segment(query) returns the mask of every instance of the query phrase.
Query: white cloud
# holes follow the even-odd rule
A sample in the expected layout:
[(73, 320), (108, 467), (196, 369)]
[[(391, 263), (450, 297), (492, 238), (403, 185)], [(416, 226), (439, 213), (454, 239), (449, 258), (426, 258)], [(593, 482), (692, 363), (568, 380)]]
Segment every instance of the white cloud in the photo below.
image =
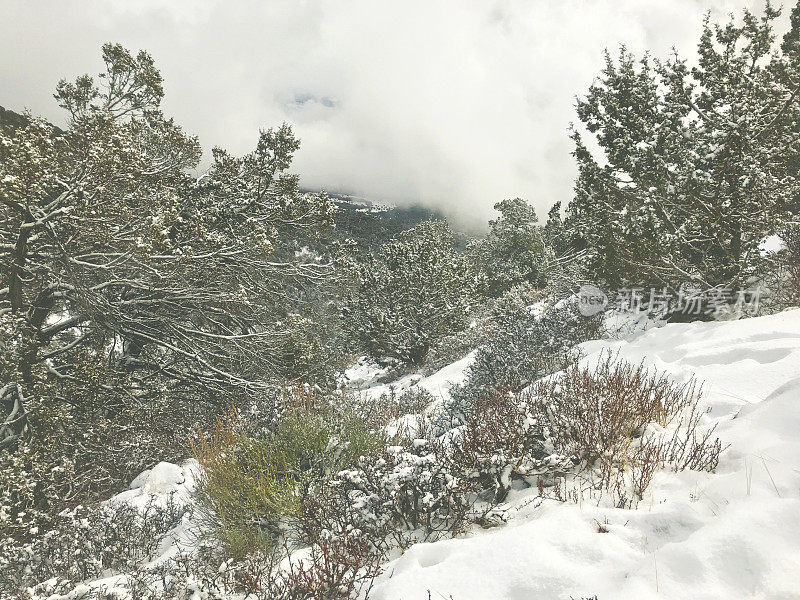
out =
[(53, 119), (60, 118), (50, 94), (58, 78), (98, 70), (100, 44), (117, 40), (135, 51), (143, 47), (153, 54), (166, 79), (165, 110), (201, 139), (205, 149), (218, 144), (240, 154), (252, 148), (258, 129), (290, 121), (303, 143), (293, 166), (306, 186), (348, 191), (370, 197), (438, 206), (465, 225), (485, 222), (495, 201), (521, 195), (535, 205), (542, 216), (555, 200), (569, 201), (575, 173), (566, 128), (574, 118), (574, 96), (583, 93), (602, 66), (602, 50), (624, 43), (633, 51), (665, 55), (674, 44), (685, 55), (692, 55), (705, 10), (721, 15), (755, 3), (751, 0), (704, 2), (692, 0), (523, 0), (513, 1), (417, 0), (391, 1), (359, 0), (139, 1), (41, 1), (30, 3), (0, 0), (0, 104), (13, 109), (26, 107)]

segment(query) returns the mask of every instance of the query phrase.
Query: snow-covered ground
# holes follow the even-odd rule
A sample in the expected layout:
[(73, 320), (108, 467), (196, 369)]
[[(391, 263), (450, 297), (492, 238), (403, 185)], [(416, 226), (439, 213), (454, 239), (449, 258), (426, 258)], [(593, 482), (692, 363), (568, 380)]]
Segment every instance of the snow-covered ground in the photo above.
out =
[(387, 370), (379, 367), (362, 358), (352, 367), (344, 372), (344, 381), (349, 391), (358, 393), (375, 398), (391, 393), (400, 394), (413, 388), (423, 389), (427, 391), (438, 401), (449, 398), (449, 392), (452, 387), (465, 381), (467, 368), (474, 358), (474, 351), (463, 358), (426, 377), (418, 373), (410, 373), (389, 383), (381, 383), (377, 381), (386, 374)]
[[(457, 600), (563, 600), (595, 597), (600, 600), (693, 599), (800, 599), (800, 309), (769, 316), (729, 322), (673, 324), (632, 334), (626, 340), (591, 341), (582, 346), (587, 364), (610, 350), (629, 361), (656, 368), (681, 383), (693, 377), (703, 384), (704, 427), (717, 425), (716, 433), (726, 445), (716, 473), (658, 473), (644, 501), (634, 510), (535, 499), (537, 490), (515, 490), (509, 497), (506, 509), (507, 525), (487, 530), (476, 528), (462, 537), (415, 546), (388, 565), (369, 596), (373, 600), (426, 600), (430, 597)], [(171, 495), (188, 502), (196, 466), (191, 460), (181, 467), (163, 463), (137, 477), (128, 490), (108, 501), (141, 504)], [(380, 371), (363, 362), (347, 372), (350, 385), (372, 395), (419, 386), (441, 398), (453, 384), (463, 380), (470, 355), (428, 377), (409, 375), (391, 384), (374, 383)], [(174, 541), (191, 546), (191, 523), (181, 524), (165, 542), (162, 561), (176, 552)], [(113, 588), (122, 578), (113, 576), (89, 585)]]
[(545, 501), (540, 507), (530, 501), (536, 490), (515, 492), (509, 502), (509, 524), (500, 528), (474, 531), (462, 538), (415, 546), (390, 565), (373, 590), (372, 600), (424, 600), (429, 597), (459, 600), (555, 600), (597, 596), (599, 600), (650, 599), (800, 599), (800, 309), (775, 315), (730, 322), (675, 324), (649, 330), (628, 341), (597, 341), (582, 345), (588, 363), (610, 348), (623, 359), (655, 367), (681, 383), (694, 376), (704, 384), (705, 425), (717, 424), (717, 433), (727, 447), (715, 473), (661, 473), (656, 477), (645, 502), (631, 510)]

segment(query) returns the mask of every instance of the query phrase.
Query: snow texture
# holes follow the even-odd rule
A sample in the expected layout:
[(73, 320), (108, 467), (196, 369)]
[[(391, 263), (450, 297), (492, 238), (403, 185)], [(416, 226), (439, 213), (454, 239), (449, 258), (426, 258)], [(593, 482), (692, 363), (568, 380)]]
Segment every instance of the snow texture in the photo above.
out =
[(393, 389), (396, 394), (415, 389), (423, 389), (430, 393), (438, 402), (449, 400), (449, 391), (453, 387), (464, 382), (467, 376), (467, 368), (473, 361), (476, 353), (473, 351), (463, 358), (444, 367), (438, 371), (426, 377), (418, 373), (412, 373), (404, 376), (390, 383), (377, 383), (377, 381), (387, 370), (371, 364), (362, 358), (352, 367), (345, 372), (345, 379), (348, 389), (376, 399), (384, 394), (390, 394)]
[(583, 345), (588, 364), (610, 349), (626, 360), (659, 368), (680, 383), (694, 376), (704, 384), (703, 404), (705, 425), (718, 424), (717, 433), (727, 445), (716, 473), (658, 473), (646, 502), (631, 510), (546, 501), (540, 507), (531, 502), (536, 490), (513, 491), (508, 505), (509, 524), (499, 529), (473, 532), (462, 538), (416, 545), (389, 566), (371, 594), (372, 600), (423, 600), (428, 597), (467, 600), (565, 599), (596, 596), (601, 600), (760, 598), (774, 600), (800, 598), (800, 309), (769, 316), (729, 322), (672, 324), (645, 332), (631, 340), (590, 342)]

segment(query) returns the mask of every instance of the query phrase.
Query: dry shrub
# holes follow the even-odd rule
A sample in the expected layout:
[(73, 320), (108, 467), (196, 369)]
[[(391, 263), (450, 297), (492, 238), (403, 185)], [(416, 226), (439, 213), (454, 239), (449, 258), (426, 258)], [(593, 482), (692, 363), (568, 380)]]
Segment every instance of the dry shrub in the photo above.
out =
[(786, 269), (787, 273), (786, 288), (786, 306), (800, 306), (800, 226), (796, 225), (785, 235), (785, 240), (787, 248)]
[[(191, 554), (180, 549), (169, 559), (136, 566), (124, 572), (125, 578), (109, 587), (99, 586), (76, 596), (86, 600), (115, 600), (122, 598), (149, 600), (185, 600), (189, 598), (242, 598), (248, 600), (367, 600), (374, 579), (380, 574), (385, 556), (355, 536), (344, 535), (317, 542), (303, 560), (285, 561), (290, 549), (286, 541), (268, 550), (256, 552), (237, 560), (225, 558), (213, 546), (204, 544)], [(47, 597), (50, 593), (67, 594), (75, 587), (68, 582), (58, 583), (52, 581), (39, 585), (34, 591), (37, 597)]]
[(76, 582), (97, 578), (111, 570), (122, 570), (156, 557), (163, 541), (172, 529), (181, 523), (189, 508), (171, 497), (163, 504), (154, 500), (139, 508), (124, 504), (103, 504), (90, 507), (79, 506), (59, 514), (52, 529), (37, 536), (33, 542), (8, 548), (0, 556), (0, 590), (15, 587), (30, 587), (46, 580)]
[(225, 597), (242, 594), (244, 598), (256, 600), (350, 600), (356, 598), (367, 600), (374, 579), (383, 571), (381, 566), (385, 556), (356, 536), (343, 535), (316, 542), (302, 561), (283, 560), (291, 550), (286, 542), (270, 550), (253, 553), (239, 560), (221, 560), (218, 556), (198, 556), (180, 555), (171, 562), (149, 569), (141, 569), (131, 580), (133, 597), (146, 597), (155, 600), (176, 600), (188, 597)]
[(280, 404), (284, 411), (296, 413), (309, 413), (320, 410), (324, 410), (328, 403), (324, 395), (320, 393), (317, 388), (303, 384), (290, 384), (281, 389)]
[(484, 507), (478, 498), (479, 486), (473, 481), (454, 470), (443, 446), (431, 440), (418, 438), (403, 446), (391, 446), (382, 452), (363, 457), (356, 466), (341, 471), (330, 481), (314, 512), (306, 517), (310, 523), (316, 523), (318, 528), (361, 532), (370, 542), (384, 548), (397, 547), (404, 549), (417, 542), (432, 541), (457, 534), (465, 529), (469, 523), (480, 521), (490, 507)]
[(765, 292), (760, 298), (759, 313), (766, 313), (778, 312), (785, 309), (800, 307), (800, 224), (787, 224), (785, 230), (780, 234), (784, 247), (776, 253), (768, 255), (768, 263), (770, 267), (759, 282), (759, 287), (764, 288)]
[(720, 440), (713, 436), (714, 426), (702, 432), (700, 426), (701, 414), (698, 409), (699, 390), (694, 381), (683, 384), (672, 383), (666, 376), (620, 360), (609, 352), (592, 369), (575, 363), (558, 375), (538, 382), (523, 394), (523, 401), (547, 445), (557, 453), (569, 456), (580, 468), (591, 470), (602, 489), (609, 491), (623, 504), (631, 503), (630, 490), (640, 500), (658, 468), (668, 466), (676, 471), (688, 469), (710, 471), (716, 468), (721, 450)]
[(455, 435), (447, 457), (453, 468), (467, 477), (477, 481), (485, 488), (494, 488), (494, 502), (502, 502), (509, 491), (511, 478), (518, 475), (523, 471), (528, 473), (534, 458), (543, 456), (540, 439), (528, 434), (526, 423), (527, 415), (517, 396), (509, 392), (499, 390), (475, 401), (473, 409), (466, 419), (466, 423)]
[(366, 426), (374, 430), (380, 430), (391, 424), (395, 424), (398, 418), (408, 415), (421, 415), (429, 405), (435, 401), (436, 397), (425, 389), (417, 386), (402, 390), (397, 390), (393, 388), (377, 397), (358, 392), (350, 393), (341, 396), (338, 400), (338, 409), (357, 414)]
[(642, 436), (645, 426), (655, 422), (664, 427), (690, 404), (694, 396), (692, 384), (676, 386), (664, 377), (648, 373), (642, 365), (634, 366), (629, 363), (616, 361), (614, 355), (608, 354), (592, 369), (572, 365), (561, 375), (538, 383), (531, 389), (530, 404), (537, 413), (546, 417), (555, 447), (562, 449), (565, 453), (589, 464), (622, 461), (628, 454), (633, 440)]
[(295, 595), (290, 597), (312, 600), (345, 600), (357, 597), (364, 598), (368, 596), (374, 580), (382, 571), (381, 565), (385, 557), (383, 553), (376, 550), (373, 544), (355, 535), (344, 534), (330, 539), (321, 539), (312, 547), (309, 558), (298, 566), (290, 566), (286, 579), (290, 587), (295, 588)]
[(366, 425), (376, 430), (383, 428), (394, 420), (401, 416), (400, 406), (396, 392), (392, 389), (389, 393), (385, 393), (377, 398), (360, 392), (349, 392), (339, 399), (341, 409), (349, 410), (359, 415)]
[(668, 466), (677, 471), (687, 469), (711, 471), (716, 467), (721, 449), (720, 441), (713, 436), (714, 428), (703, 430), (697, 405), (699, 392), (693, 381), (679, 386), (663, 376), (619, 360), (609, 353), (590, 369), (574, 361), (563, 372), (540, 381), (522, 392), (499, 391), (476, 398), (464, 425), (449, 432), (445, 438), (447, 451), (441, 454), (450, 471), (460, 479), (476, 482), (482, 489), (495, 491), (490, 502), (502, 502), (516, 479), (537, 487), (543, 496), (547, 487), (557, 499), (580, 499), (582, 492), (569, 489), (567, 479), (586, 481), (591, 497), (610, 493), (618, 505), (629, 506), (641, 499), (658, 469)]

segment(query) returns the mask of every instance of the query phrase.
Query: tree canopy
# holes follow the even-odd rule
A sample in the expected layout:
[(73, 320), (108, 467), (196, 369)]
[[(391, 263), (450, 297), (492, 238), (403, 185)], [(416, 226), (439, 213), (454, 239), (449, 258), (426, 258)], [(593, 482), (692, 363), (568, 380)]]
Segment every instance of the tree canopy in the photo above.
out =
[(572, 134), (579, 171), (574, 197), (567, 210), (576, 245), (590, 251), (590, 267), (596, 277), (612, 286), (660, 284), (673, 288), (684, 282), (702, 290), (715, 287), (740, 288), (760, 270), (759, 243), (799, 211), (800, 183), (798, 172), (800, 149), (800, 47), (800, 6), (793, 7), (790, 32), (777, 41), (773, 26), (780, 13), (768, 4), (762, 17), (745, 10), (742, 23), (712, 24), (707, 17), (700, 40), (696, 67), (676, 54), (661, 62), (646, 55), (638, 61), (623, 47), (616, 61), (607, 53), (605, 70), (577, 105), (579, 119), (600, 147), (601, 155), (595, 156), (576, 127)]
[(161, 76), (147, 52), (133, 55), (120, 45), (103, 46), (104, 71), (96, 79), (86, 75), (58, 83), (55, 98), (69, 114), (69, 128), (62, 133), (37, 118), (11, 135), (0, 134), (0, 262), (3, 266), (3, 286), (0, 290), (0, 322), (4, 341), (0, 396), (10, 416), (0, 428), (0, 445), (13, 444), (23, 430), (26, 401), (52, 393), (51, 401), (72, 401), (92, 367), (104, 371), (99, 383), (107, 403), (120, 396), (141, 401), (169, 390), (170, 397), (196, 398), (227, 403), (236, 397), (258, 395), (270, 376), (280, 371), (281, 343), (290, 337), (282, 321), (295, 288), (322, 283), (331, 267), (318, 261), (296, 259), (291, 247), (331, 223), (334, 208), (325, 196), (300, 193), (296, 176), (286, 173), (298, 142), (287, 125), (261, 132), (254, 152), (236, 158), (215, 147), (212, 166), (199, 179), (189, 174), (201, 156), (200, 144), (160, 111), (163, 88)]

